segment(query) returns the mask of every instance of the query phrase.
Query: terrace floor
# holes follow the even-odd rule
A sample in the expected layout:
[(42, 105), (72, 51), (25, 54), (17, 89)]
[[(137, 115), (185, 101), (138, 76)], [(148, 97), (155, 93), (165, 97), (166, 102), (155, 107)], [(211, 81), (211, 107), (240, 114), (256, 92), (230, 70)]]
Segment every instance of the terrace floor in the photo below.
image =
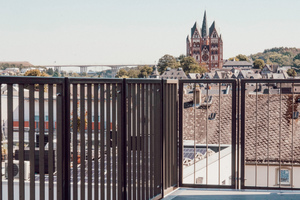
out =
[(294, 200), (300, 200), (300, 191), (290, 190), (242, 190), (220, 189), (215, 189), (183, 188), (179, 188), (179, 189), (171, 193), (164, 198), (164, 200), (190, 200), (194, 199), (209, 200), (241, 200), (239, 199), (254, 200), (261, 199), (268, 200), (287, 200), (285, 199)]

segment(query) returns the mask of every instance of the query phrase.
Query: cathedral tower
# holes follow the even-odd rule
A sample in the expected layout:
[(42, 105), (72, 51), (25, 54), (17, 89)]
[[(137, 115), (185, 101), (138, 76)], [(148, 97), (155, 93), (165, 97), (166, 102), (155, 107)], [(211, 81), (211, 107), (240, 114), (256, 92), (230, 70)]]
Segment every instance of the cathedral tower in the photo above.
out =
[(192, 56), (200, 64), (207, 64), (209, 70), (220, 68), (222, 68), (223, 62), (223, 43), (222, 38), (218, 30), (217, 30), (215, 22), (213, 22), (208, 31), (207, 24), (206, 12), (205, 10), (202, 24), (202, 28), (200, 28), (196, 21), (191, 30), (191, 38), (188, 36), (186, 40), (187, 48), (187, 56)]

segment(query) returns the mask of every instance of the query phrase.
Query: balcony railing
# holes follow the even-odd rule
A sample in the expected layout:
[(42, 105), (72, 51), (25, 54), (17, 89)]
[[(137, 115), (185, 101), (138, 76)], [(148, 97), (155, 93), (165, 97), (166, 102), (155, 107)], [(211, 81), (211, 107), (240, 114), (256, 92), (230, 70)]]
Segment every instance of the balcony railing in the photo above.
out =
[(0, 97), (0, 144), (1, 148), (0, 157), (1, 168), (0, 175), (0, 199), (162, 199), (165, 194), (180, 186), (189, 187), (219, 188), (300, 189), (297, 177), (300, 170), (299, 159), (300, 152), (298, 132), (298, 125), (300, 94), (300, 81), (294, 79), (288, 80), (233, 80), (229, 79), (195, 80), (113, 79), (12, 77), (0, 77), (1, 90)]
[(87, 79), (16, 77), (0, 77), (1, 87), (1, 147), (0, 162), (3, 167), (0, 173), (0, 199), (119, 199), (158, 199), (163, 197), (164, 193), (177, 184), (177, 176), (172, 175), (177, 171), (177, 119), (175, 114), (177, 103), (177, 82), (162, 80), (134, 79)]

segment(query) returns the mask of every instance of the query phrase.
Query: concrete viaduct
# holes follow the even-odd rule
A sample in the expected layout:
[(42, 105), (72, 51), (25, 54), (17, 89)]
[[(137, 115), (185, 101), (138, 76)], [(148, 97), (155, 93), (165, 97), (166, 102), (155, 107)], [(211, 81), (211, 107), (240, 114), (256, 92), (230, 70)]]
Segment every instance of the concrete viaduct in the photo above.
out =
[(50, 68), (54, 68), (54, 70), (58, 70), (60, 73), (62, 67), (79, 67), (80, 69), (80, 73), (87, 73), (88, 71), (88, 67), (107, 67), (111, 68), (113, 77), (116, 75), (120, 68), (125, 67), (130, 67), (145, 66), (145, 65), (153, 67), (155, 65), (153, 64), (130, 64), (112, 65), (99, 65), (96, 64), (92, 65), (44, 65), (45, 67)]

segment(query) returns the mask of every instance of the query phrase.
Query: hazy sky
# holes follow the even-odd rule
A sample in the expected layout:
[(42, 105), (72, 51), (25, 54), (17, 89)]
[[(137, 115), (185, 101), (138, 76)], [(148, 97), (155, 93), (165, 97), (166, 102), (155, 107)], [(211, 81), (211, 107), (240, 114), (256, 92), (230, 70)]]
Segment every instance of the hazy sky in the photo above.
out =
[(249, 1), (235, 0), (217, 0), (213, 1), (193, 0), (153, 0), (149, 1), (135, 0), (89, 0), (85, 1), (73, 0), (25, 0), (0, 0), (0, 61), (28, 61), (35, 65), (72, 64), (152, 64), (165, 54), (176, 56), (186, 53), (186, 36), (191, 33), (191, 28), (196, 20), (201, 26), (204, 12), (207, 11), (207, 18), (209, 27), (214, 19), (222, 34), (224, 46), (224, 58), (232, 57), (240, 53), (248, 55), (252, 53), (260, 52), (267, 48), (286, 46), (287, 47), (300, 47), (300, 0), (253, 0)]

